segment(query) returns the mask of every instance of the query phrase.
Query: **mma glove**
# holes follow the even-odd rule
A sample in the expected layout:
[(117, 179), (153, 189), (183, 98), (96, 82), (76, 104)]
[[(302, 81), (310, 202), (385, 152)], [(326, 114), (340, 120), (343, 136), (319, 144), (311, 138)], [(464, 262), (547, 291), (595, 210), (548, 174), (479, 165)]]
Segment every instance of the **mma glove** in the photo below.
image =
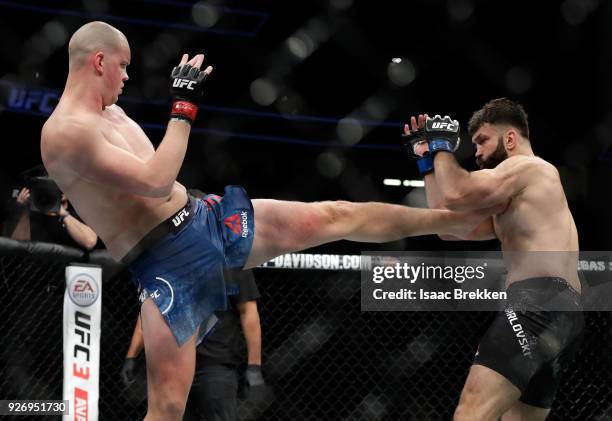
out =
[(419, 173), (423, 176), (434, 170), (432, 156), (428, 151), (421, 155), (417, 154), (416, 149), (418, 145), (427, 142), (423, 127), (419, 130), (410, 132), (410, 134), (402, 136), (404, 145), (410, 157), (411, 158), (416, 160)]
[(448, 116), (441, 117), (439, 114), (432, 118), (427, 117), (424, 128), (423, 127), (426, 139), (429, 145), (429, 152), (432, 156), (441, 151), (446, 151), (452, 153), (458, 149), (460, 143), (459, 132), (459, 123), (457, 120), (453, 120)]
[[(448, 116), (442, 117), (437, 114), (434, 118), (427, 117), (424, 127), (407, 135), (403, 136), (405, 146), (410, 157), (417, 160), (417, 166), (421, 175), (425, 175), (434, 170), (433, 158), (436, 153), (440, 151), (447, 151), (452, 153), (458, 149), (460, 143), (459, 130), (459, 124), (457, 120), (453, 120)], [(422, 155), (416, 154), (416, 147), (424, 142), (428, 142), (428, 151)]]
[(126, 358), (123, 364), (122, 368), (120, 372), (121, 379), (123, 383), (126, 388), (130, 386), (134, 382), (136, 378), (136, 358)]
[(197, 105), (203, 95), (203, 87), (208, 75), (206, 72), (187, 64), (173, 67), (171, 75), (170, 91), (173, 101), (170, 117), (186, 120), (191, 124), (194, 122), (198, 109)]
[(262, 371), (260, 365), (253, 364), (249, 364), (246, 370), (245, 375), (246, 384), (250, 388), (257, 386), (265, 385), (265, 382)]
[(270, 391), (265, 382), (260, 365), (249, 364), (245, 373), (245, 399), (252, 405), (258, 406), (264, 404), (269, 396)]

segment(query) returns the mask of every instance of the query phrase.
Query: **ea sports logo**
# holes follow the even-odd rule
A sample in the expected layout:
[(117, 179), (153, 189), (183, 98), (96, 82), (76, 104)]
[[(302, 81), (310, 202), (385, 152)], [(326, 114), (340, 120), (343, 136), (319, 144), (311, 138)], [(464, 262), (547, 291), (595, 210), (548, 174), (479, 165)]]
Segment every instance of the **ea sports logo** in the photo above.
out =
[(71, 300), (78, 306), (86, 307), (95, 303), (99, 295), (99, 286), (93, 277), (87, 274), (82, 273), (74, 276), (68, 283), (68, 294)]

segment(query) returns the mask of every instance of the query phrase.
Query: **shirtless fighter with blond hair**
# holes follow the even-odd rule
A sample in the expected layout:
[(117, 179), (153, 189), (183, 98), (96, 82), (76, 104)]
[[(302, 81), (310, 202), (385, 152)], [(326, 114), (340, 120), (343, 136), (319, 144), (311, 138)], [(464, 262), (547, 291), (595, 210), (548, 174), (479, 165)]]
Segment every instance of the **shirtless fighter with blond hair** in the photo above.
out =
[(387, 242), (410, 236), (438, 233), (461, 235), (477, 217), (443, 210), (416, 209), (391, 204), (335, 202), (303, 203), (261, 199), (250, 201), (243, 189), (237, 186), (227, 186), (224, 197), (213, 196), (207, 201), (191, 199), (176, 179), (185, 156), (189, 134), (203, 90), (203, 85), (212, 68), (201, 69), (205, 56), (199, 54), (190, 59), (185, 54), (172, 72), (170, 90), (174, 100), (166, 132), (156, 150), (141, 128), (115, 104), (128, 77), (127, 70), (131, 57), (128, 41), (120, 31), (103, 22), (90, 22), (76, 31), (69, 42), (69, 71), (64, 92), (56, 108), (43, 127), (41, 138), (42, 159), (48, 172), (66, 194), (83, 220), (95, 230), (113, 258), (127, 263), (141, 287), (141, 310), (148, 376), (148, 412), (145, 420), (181, 420), (194, 371), (195, 345), (201, 338), (207, 321), (214, 311), (225, 307), (226, 299), (222, 267), (252, 268), (278, 255), (342, 239), (366, 242)]

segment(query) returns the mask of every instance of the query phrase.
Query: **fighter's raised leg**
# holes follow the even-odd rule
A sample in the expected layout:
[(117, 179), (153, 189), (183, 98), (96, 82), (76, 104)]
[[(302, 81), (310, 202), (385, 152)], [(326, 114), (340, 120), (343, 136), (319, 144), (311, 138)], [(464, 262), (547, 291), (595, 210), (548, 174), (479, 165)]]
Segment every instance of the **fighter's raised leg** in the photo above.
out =
[(282, 254), (306, 249), (330, 242), (341, 240), (376, 243), (393, 241), (412, 236), (435, 234), (456, 234), (473, 228), (483, 218), (475, 214), (459, 214), (444, 210), (435, 210), (414, 208), (398, 205), (372, 202), (360, 203), (341, 201), (331, 201), (308, 203), (262, 199), (252, 199), (255, 217), (255, 234), (253, 244), (245, 268), (255, 267), (274, 257)]

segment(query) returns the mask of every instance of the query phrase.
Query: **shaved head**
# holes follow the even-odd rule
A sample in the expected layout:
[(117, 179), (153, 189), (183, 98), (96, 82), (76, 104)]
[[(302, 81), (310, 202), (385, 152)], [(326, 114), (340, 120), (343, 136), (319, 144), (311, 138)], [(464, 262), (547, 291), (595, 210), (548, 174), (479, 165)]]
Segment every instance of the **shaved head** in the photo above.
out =
[(87, 57), (91, 54), (99, 51), (106, 52), (106, 51), (113, 52), (117, 51), (124, 46), (129, 48), (127, 40), (123, 33), (109, 24), (99, 21), (94, 21), (81, 26), (71, 37), (68, 48), (69, 52), (69, 68), (77, 67), (84, 63)]

